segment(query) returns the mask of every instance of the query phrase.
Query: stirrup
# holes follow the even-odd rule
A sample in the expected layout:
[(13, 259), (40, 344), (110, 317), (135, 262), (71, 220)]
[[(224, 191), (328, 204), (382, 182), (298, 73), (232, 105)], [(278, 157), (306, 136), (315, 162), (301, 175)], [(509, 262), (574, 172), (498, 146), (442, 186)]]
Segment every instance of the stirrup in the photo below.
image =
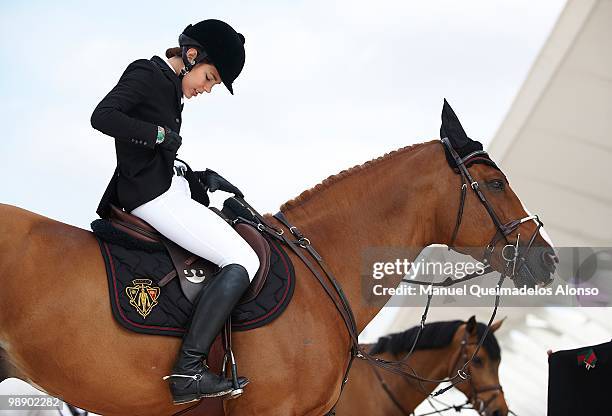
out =
[[(226, 367), (228, 360), (228, 358), (231, 363), (232, 375), (231, 380), (232, 378), (233, 389), (228, 395), (224, 397), (224, 400), (229, 400), (234, 399), (239, 397), (243, 394), (245, 385), (249, 384), (250, 380), (246, 379), (246, 383), (244, 385), (240, 386), (238, 382), (237, 368), (237, 364), (231, 347), (231, 340), (228, 342), (229, 346), (229, 350), (225, 352), (223, 360), (221, 373), (226, 375)], [(224, 329), (227, 330), (229, 324), (231, 326), (231, 315), (228, 320), (227, 324)], [(226, 334), (224, 331), (224, 337)]]
[(243, 394), (244, 390), (243, 388), (236, 388), (238, 389), (234, 389), (230, 392), (222, 399), (227, 400), (235, 399), (239, 397)]

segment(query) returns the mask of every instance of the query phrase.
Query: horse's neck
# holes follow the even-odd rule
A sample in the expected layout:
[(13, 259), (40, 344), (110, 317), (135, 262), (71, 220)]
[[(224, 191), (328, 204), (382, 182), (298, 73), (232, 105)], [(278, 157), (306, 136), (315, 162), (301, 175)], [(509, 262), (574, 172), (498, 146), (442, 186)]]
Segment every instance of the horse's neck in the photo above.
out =
[[(442, 148), (435, 142), (430, 142), (397, 153), (390, 158), (373, 162), (368, 166), (332, 183), (313, 193), (302, 202), (284, 211), (289, 221), (298, 227), (312, 242), (341, 284), (353, 308), (360, 332), (377, 313), (388, 298), (379, 297), (376, 305), (364, 306), (361, 293), (360, 270), (365, 249), (376, 247), (401, 247), (405, 258), (410, 262), (415, 259), (423, 247), (436, 242), (435, 210), (438, 198), (435, 192), (436, 171), (444, 167), (440, 164), (445, 162)], [(402, 276), (385, 280), (385, 286), (397, 286)]]
[[(436, 387), (436, 383), (419, 383), (414, 380), (382, 370), (378, 370), (383, 377), (385, 382), (388, 386), (394, 398), (399, 401), (404, 410), (413, 410), (428, 397)], [(452, 354), (449, 348), (441, 348), (443, 349), (419, 350), (415, 351), (408, 360), (408, 363), (419, 377), (431, 379), (441, 379), (448, 376), (448, 364), (449, 358)], [(402, 354), (396, 356), (388, 353), (385, 353), (382, 358), (390, 360), (399, 360), (403, 357)], [(380, 383), (376, 377), (371, 377), (372, 383)], [(391, 400), (389, 397), (380, 400)]]

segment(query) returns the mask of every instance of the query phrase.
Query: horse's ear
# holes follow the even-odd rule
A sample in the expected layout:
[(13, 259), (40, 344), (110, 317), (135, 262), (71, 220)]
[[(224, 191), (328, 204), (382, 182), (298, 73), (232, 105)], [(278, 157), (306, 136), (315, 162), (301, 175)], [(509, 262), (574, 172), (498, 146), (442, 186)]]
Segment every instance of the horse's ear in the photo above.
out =
[(445, 98), (444, 101), (441, 117), (440, 138), (448, 137), (454, 149), (456, 149), (464, 147), (472, 141), (467, 135), (460, 122), (457, 116)]
[[(463, 158), (476, 151), (482, 151), (483, 147), (481, 143), (468, 137), (460, 123), (458, 118), (453, 110), (448, 103), (445, 98), (442, 113), (442, 122), (440, 130), (440, 138), (447, 137), (449, 140), (452, 146), (460, 157)], [(458, 169), (453, 157), (445, 146), (445, 148), (445, 153), (448, 164), (454, 169)]]
[(498, 330), (506, 319), (508, 317), (504, 317), (504, 318), (493, 323), (490, 328), (491, 332), (494, 332)]
[(471, 335), (475, 335), (476, 333), (477, 324), (476, 320), (475, 315), (472, 315), (469, 319), (466, 324), (466, 332)]

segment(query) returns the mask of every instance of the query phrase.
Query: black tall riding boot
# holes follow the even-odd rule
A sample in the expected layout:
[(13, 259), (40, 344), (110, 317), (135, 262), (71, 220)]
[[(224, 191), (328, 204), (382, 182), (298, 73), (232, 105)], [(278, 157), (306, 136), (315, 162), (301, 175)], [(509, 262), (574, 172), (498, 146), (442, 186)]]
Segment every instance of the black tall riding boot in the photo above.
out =
[[(250, 283), (246, 269), (241, 265), (233, 263), (222, 268), (200, 296), (193, 313), (192, 320), (188, 333), (184, 337), (178, 359), (173, 369), (173, 373), (163, 379), (170, 379), (170, 388), (175, 405), (197, 400), (203, 397), (214, 397), (223, 396), (229, 393), (234, 389), (232, 381), (210, 372), (208, 366), (203, 363), (203, 359), (207, 358), (211, 346), (216, 337), (220, 332), (232, 310), (248, 287)], [(238, 381), (241, 388), (247, 384), (249, 380), (244, 377), (239, 377)]]

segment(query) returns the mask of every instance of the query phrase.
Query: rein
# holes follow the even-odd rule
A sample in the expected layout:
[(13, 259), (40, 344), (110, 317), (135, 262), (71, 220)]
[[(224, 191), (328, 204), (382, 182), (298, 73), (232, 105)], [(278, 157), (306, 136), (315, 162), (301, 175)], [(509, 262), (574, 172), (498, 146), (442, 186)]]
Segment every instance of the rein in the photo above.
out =
[[(439, 383), (450, 381), (451, 385), (441, 389), (430, 396), (435, 397), (447, 391), (454, 386), (471, 378), (466, 369), (478, 352), (483, 343), (499, 307), (500, 295), (497, 290), (494, 309), (484, 332), (473, 354), (461, 367), (454, 376), (441, 379), (430, 379), (418, 376), (414, 370), (405, 361), (413, 351), (424, 327), (432, 296), (428, 294), (428, 300), (421, 320), (421, 324), (410, 352), (399, 361), (389, 361), (372, 356), (359, 345), (357, 328), (352, 308), (339, 283), (319, 253), (314, 249), (309, 239), (300, 232), (298, 228), (290, 223), (281, 210), (272, 216), (287, 228), (295, 240), (289, 239), (282, 229), (269, 224), (261, 215), (242, 198), (235, 197), (244, 207), (248, 209), (258, 222), (254, 222), (239, 216), (233, 221), (248, 223), (282, 242), (294, 252), (309, 269), (318, 281), (338, 311), (346, 326), (351, 342), (349, 362), (344, 373), (338, 398), (326, 416), (335, 416), (335, 409), (345, 387), (353, 361), (357, 357), (386, 370), (420, 382)], [(468, 182), (487, 211), (498, 230), (485, 250), (484, 261), (487, 272), (476, 275), (468, 275), (461, 279), (453, 279), (449, 277), (440, 283), (423, 282), (411, 280), (402, 280), (415, 284), (422, 284), (434, 286), (448, 286), (493, 272), (490, 266), (490, 258), (494, 250), (495, 244), (503, 238), (507, 244), (502, 251), (502, 256), (507, 263), (500, 277), (497, 287), (501, 287), (509, 269), (509, 264), (513, 263), (511, 278), (514, 277), (517, 260), (521, 261), (519, 268), (524, 266), (525, 256), (519, 256), (519, 238), (514, 245), (508, 241), (507, 236), (528, 220), (534, 220), (538, 224), (527, 246), (528, 251), (542, 225), (537, 216), (530, 216), (502, 224), (469, 172), (465, 164), (470, 158), (487, 154), (483, 151), (477, 151), (461, 159), (446, 137), (440, 141), (455, 159), (462, 181), (460, 206), (450, 249), (460, 228)], [(304, 250), (317, 261), (318, 268), (325, 275), (325, 279), (305, 254)], [(515, 249), (512, 257), (507, 257), (503, 254), (508, 247)]]

